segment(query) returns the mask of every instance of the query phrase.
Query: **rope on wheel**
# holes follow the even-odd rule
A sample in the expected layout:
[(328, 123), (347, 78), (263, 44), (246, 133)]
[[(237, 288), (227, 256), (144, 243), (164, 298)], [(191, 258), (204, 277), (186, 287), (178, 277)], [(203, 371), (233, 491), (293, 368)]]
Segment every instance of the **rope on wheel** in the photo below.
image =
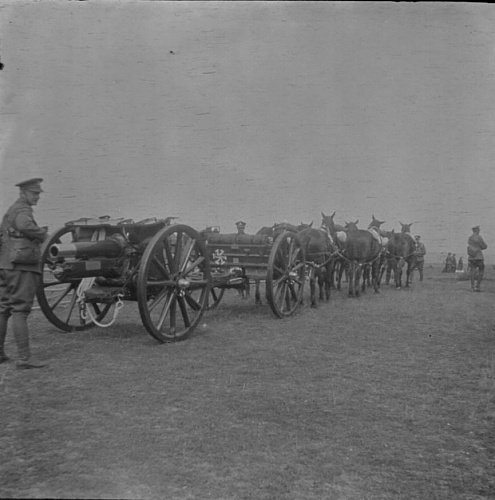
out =
[[(91, 311), (91, 309), (86, 307), (81, 311), (81, 317), (85, 320), (89, 315), (90, 320), (98, 327), (106, 328), (114, 324), (117, 318), (119, 311), (125, 306), (122, 300), (123, 296), (122, 294), (119, 294), (117, 300), (115, 304), (113, 317), (108, 323), (104, 324), (98, 321)], [(86, 314), (87, 311), (87, 316)]]

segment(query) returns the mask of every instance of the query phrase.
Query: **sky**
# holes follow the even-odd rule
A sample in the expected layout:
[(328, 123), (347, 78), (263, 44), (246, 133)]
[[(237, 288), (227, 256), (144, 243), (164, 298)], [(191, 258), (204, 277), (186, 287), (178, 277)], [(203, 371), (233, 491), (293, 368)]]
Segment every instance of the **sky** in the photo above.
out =
[(16, 183), (30, 177), (43, 177), (45, 192), (35, 212), (38, 223), (54, 230), (70, 219), (103, 215), (136, 219), (173, 216), (197, 229), (219, 224), (223, 232), (234, 232), (236, 220), (246, 220), (248, 233), (279, 221), (321, 223), (321, 213), (336, 213), (336, 222), (357, 221), (365, 228), (373, 216), (385, 221), (382, 228), (400, 230), (400, 223), (412, 223), (412, 233), (421, 235), (429, 253), (464, 253), (471, 226), (479, 224), (490, 250), (495, 248), (494, 188), (495, 128), (495, 13), (489, 4), (462, 3), (314, 2), (144, 2), (116, 1), (84, 2), (15, 0), (0, 6), (0, 58), (6, 67), (0, 73), (0, 207), (3, 213), (17, 197)]

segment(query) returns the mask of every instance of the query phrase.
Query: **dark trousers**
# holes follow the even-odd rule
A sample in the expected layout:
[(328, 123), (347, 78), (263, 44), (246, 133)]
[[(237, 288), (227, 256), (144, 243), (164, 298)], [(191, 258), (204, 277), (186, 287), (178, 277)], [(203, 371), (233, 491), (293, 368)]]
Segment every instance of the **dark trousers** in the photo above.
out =
[(479, 290), (482, 279), (483, 279), (484, 269), (485, 268), (483, 260), (469, 260), (468, 265), (471, 283), (471, 288)]
[(9, 318), (12, 316), (13, 322), (13, 330), (18, 352), (18, 356), (20, 360), (26, 361), (30, 358), (29, 339), (29, 333), (27, 321), (29, 315), (32, 309), (37, 286), (40, 278), (39, 274), (28, 271), (5, 270), (3, 268), (0, 272), (0, 355), (4, 355), (4, 345), (7, 332)]

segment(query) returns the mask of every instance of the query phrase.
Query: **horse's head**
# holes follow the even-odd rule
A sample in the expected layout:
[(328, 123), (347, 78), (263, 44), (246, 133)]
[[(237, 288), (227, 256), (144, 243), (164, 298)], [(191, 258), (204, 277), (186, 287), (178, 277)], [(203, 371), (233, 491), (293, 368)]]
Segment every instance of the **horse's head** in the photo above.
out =
[(345, 229), (345, 231), (351, 231), (358, 230), (357, 223), (358, 225), (359, 219), (354, 222), (346, 222), (344, 227)]
[(302, 222), (301, 223), (297, 228), (298, 232), (303, 230), (306, 229), (312, 228), (313, 224), (313, 220), (310, 224), (306, 224)]
[(272, 227), (263, 226), (259, 231), (257, 231), (256, 235), (265, 235), (271, 237), (273, 237), (274, 232)]
[(375, 218), (374, 213), (372, 216), (372, 220), (368, 227), (368, 229), (374, 227), (378, 229), (380, 229), (381, 224), (385, 223), (387, 221), (381, 221)]
[(410, 229), (413, 223), (407, 224), (403, 224), (403, 223), (399, 221), (399, 222), (401, 225), (401, 233), (410, 233)]

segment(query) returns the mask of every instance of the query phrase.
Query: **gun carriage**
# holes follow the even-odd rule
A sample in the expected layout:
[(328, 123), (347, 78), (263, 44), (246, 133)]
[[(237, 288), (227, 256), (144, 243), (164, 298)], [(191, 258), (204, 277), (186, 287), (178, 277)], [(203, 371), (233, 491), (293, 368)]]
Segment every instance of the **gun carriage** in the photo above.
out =
[(291, 231), (284, 231), (275, 238), (265, 235), (227, 234), (211, 231), (205, 231), (201, 233), (204, 237), (207, 245), (211, 275), (211, 287), (209, 299), (209, 309), (215, 308), (222, 299), (225, 289), (232, 288), (243, 289), (252, 280), (257, 283), (265, 280), (266, 288), (266, 297), (272, 311), (276, 317), (282, 318), (292, 315), (301, 303), (305, 279), (305, 259), (304, 250), (296, 234)]
[[(188, 336), (198, 323), (207, 307), (211, 279), (207, 249), (203, 239), (195, 230), (184, 224), (170, 224), (171, 218), (161, 220), (149, 219), (135, 223), (131, 220), (113, 219), (106, 217), (92, 219), (81, 219), (67, 223), (53, 234), (43, 245), (42, 252), (43, 277), (37, 291), (37, 299), (41, 309), (49, 321), (57, 327), (68, 332), (85, 330), (93, 326), (108, 326), (113, 323), (124, 301), (137, 301), (142, 322), (149, 333), (160, 342), (180, 341)], [(113, 317), (105, 323), (101, 323), (113, 308)]]

